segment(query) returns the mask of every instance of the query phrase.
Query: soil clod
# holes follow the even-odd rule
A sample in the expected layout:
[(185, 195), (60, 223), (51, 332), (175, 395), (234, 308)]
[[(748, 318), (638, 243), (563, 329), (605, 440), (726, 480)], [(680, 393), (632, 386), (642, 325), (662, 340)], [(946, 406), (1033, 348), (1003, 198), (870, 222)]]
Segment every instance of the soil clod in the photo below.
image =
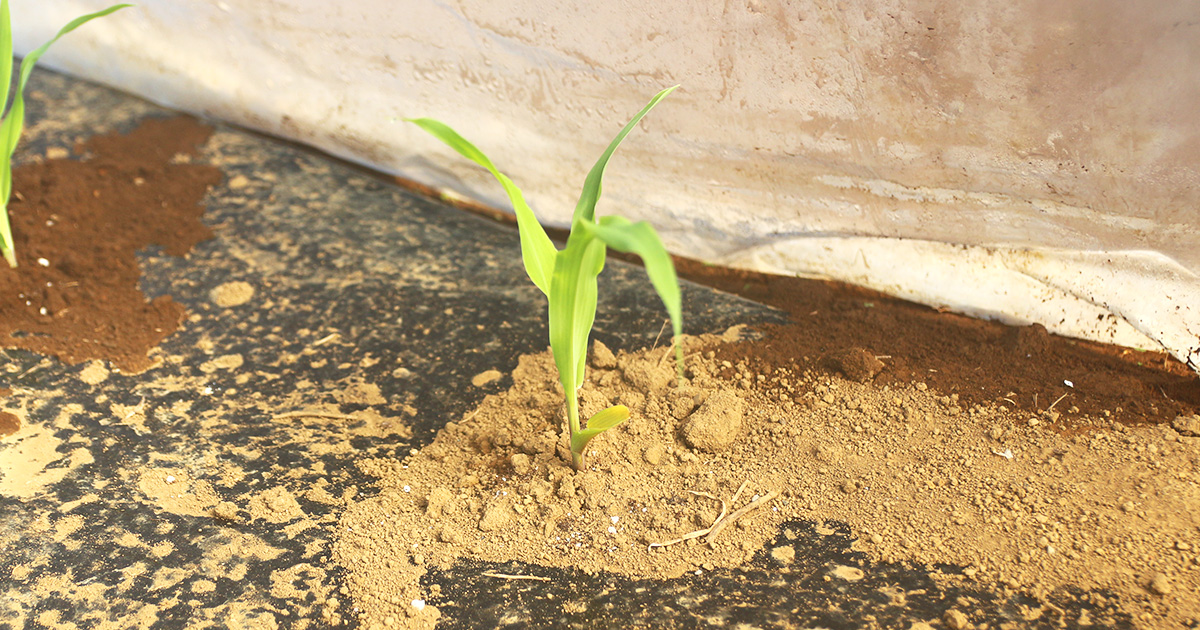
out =
[(692, 448), (711, 453), (725, 451), (732, 447), (741, 435), (744, 407), (743, 400), (731, 392), (723, 390), (713, 393), (683, 424), (683, 437)]
[(885, 364), (873, 354), (862, 348), (851, 348), (832, 354), (828, 359), (829, 366), (853, 381), (864, 382), (871, 380), (884, 369)]

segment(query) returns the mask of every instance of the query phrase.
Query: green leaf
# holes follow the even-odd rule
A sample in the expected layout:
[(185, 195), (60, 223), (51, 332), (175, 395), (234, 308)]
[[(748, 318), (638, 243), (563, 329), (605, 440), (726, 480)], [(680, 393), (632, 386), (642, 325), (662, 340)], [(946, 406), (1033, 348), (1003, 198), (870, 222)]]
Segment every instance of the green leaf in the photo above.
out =
[(591, 417), (588, 421), (586, 430), (605, 431), (614, 427), (620, 424), (630, 417), (630, 411), (625, 405), (617, 405), (599, 412)]
[[(0, 127), (0, 249), (11, 267), (17, 266), (12, 235), (7, 213), (7, 204), (11, 194), (11, 161), (23, 129), (25, 109), (23, 95), (24, 88), (35, 65), (42, 55), (60, 38), (93, 19), (106, 16), (121, 9), (135, 5), (129, 4), (117, 4), (103, 10), (76, 18), (60, 29), (53, 38), (25, 56), (21, 64), (18, 83), (11, 99), (11, 105)], [(11, 23), (7, 0), (1, 0), (0, 5), (0, 67), (0, 78), (6, 91), (4, 105), (9, 103), (8, 91), (11, 79), (12, 41)]]
[[(641, 256), (653, 285), (667, 308), (676, 336), (682, 332), (681, 296), (673, 263), (653, 228), (646, 222), (633, 223), (620, 217), (605, 217), (597, 222), (594, 217), (596, 204), (601, 194), (601, 182), (606, 165), (621, 142), (653, 107), (676, 88), (672, 87), (659, 92), (617, 135), (588, 174), (572, 220), (571, 230), (564, 250), (556, 250), (524, 200), (521, 192), (484, 154), (445, 124), (430, 118), (408, 119), (467, 158), (488, 169), (504, 187), (517, 213), (526, 270), (536, 285), (547, 295), (549, 304), (549, 332), (551, 348), (564, 390), (573, 466), (582, 470), (584, 446), (596, 435), (626, 420), (630, 411), (620, 404), (605, 410), (588, 420), (586, 427), (580, 427), (578, 391), (585, 378), (588, 339), (595, 319), (598, 297), (597, 277), (603, 269), (608, 246)], [(682, 352), (676, 346), (677, 363), (682, 374)]]
[[(634, 223), (625, 218), (616, 216), (606, 216), (593, 224), (583, 223), (584, 228), (608, 246), (620, 252), (636, 254), (642, 259), (649, 279), (664, 304), (672, 323), (673, 335), (678, 336), (682, 334), (682, 300), (676, 272), (671, 258), (653, 227), (644, 221)], [(682, 374), (682, 348), (676, 345), (677, 368)]]
[(677, 335), (682, 333), (682, 318), (681, 295), (676, 272), (671, 258), (656, 232), (648, 222), (642, 221), (634, 223), (623, 217), (615, 216), (607, 216), (601, 218), (597, 223), (587, 224), (585, 228), (608, 246), (623, 253), (631, 253), (637, 255), (642, 259), (649, 278), (668, 311), (672, 321), (674, 330)]
[(629, 418), (630, 412), (628, 408), (623, 405), (617, 405), (599, 412), (588, 420), (586, 428), (573, 434), (571, 438), (571, 450), (575, 453), (582, 453), (588, 442), (597, 435), (620, 424)]
[(0, 180), (0, 198), (6, 207), (11, 194), (11, 161), (23, 127), (24, 109), (24, 99), (17, 97), (13, 102), (7, 116), (0, 124), (0, 167), (4, 176)]
[(11, 87), (13, 51), (11, 20), (8, 0), (1, 0), (0, 5), (0, 84), (5, 90), (4, 100), (0, 105), (0, 114), (7, 110), (9, 97), (9, 91)]
[(22, 61), (21, 77), (19, 85), (18, 92), (22, 90), (34, 65), (53, 43), (80, 26), (94, 19), (103, 17), (122, 9), (134, 6), (133, 4), (124, 3), (114, 5), (100, 11), (84, 15), (73, 20), (59, 30), (55, 37), (29, 53)]
[(106, 16), (121, 9), (134, 6), (130, 4), (117, 4), (100, 11), (76, 18), (60, 29), (53, 38), (29, 53), (22, 60), (18, 84), (13, 99), (13, 108), (14, 112), (10, 112), (9, 118), (17, 121), (14, 127), (15, 131), (7, 137), (7, 153), (11, 156), (23, 127), (23, 116), (13, 115), (19, 104), (23, 114), (23, 90), (36, 63), (49, 47), (62, 37), (84, 24), (94, 19)]
[[(586, 367), (587, 340), (595, 318), (598, 291), (596, 279), (603, 267), (606, 250), (604, 243), (589, 236), (582, 230), (571, 230), (565, 249), (558, 252), (548, 295), (549, 307), (548, 320), (551, 349), (564, 391), (569, 432), (572, 437), (579, 433), (578, 390), (583, 383)], [(572, 463), (577, 470), (583, 468), (582, 451), (572, 450)]]
[(606, 250), (603, 242), (592, 238), (582, 230), (572, 230), (565, 249), (558, 253), (549, 295), (549, 333), (551, 348), (564, 390), (573, 394), (583, 382), (585, 373), (587, 340), (595, 318), (598, 292), (596, 279), (603, 267)]
[(554, 270), (557, 250), (525, 200), (522, 192), (508, 177), (499, 171), (485, 154), (447, 125), (432, 118), (407, 118), (406, 121), (414, 123), (468, 159), (485, 168), (500, 182), (514, 207), (517, 219), (523, 259), (527, 273), (536, 286), (549, 297), (551, 275)]
[[(7, 212), (7, 203), (11, 194), (11, 151), (7, 150), (12, 132), (8, 121), (13, 117), (9, 112), (9, 117), (0, 122), (0, 251), (12, 268), (17, 266), (15, 255), (13, 238)], [(0, 80), (5, 92), (4, 97), (0, 104), (0, 113), (4, 113), (8, 108), (12, 75), (13, 48), (11, 22), (8, 0), (0, 0)]]
[(610, 158), (624, 139), (649, 111), (670, 93), (680, 86), (677, 85), (660, 91), (625, 126), (616, 136), (587, 175), (582, 191), (573, 216), (573, 221), (581, 219), (594, 220), (595, 207), (601, 195), (603, 173)]

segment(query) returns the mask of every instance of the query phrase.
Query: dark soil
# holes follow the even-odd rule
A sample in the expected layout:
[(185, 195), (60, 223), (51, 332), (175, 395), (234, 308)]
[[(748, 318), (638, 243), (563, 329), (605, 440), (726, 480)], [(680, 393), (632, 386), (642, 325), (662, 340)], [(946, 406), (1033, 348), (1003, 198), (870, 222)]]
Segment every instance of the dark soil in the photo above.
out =
[(109, 360), (117, 371), (139, 372), (154, 364), (148, 352), (177, 329), (185, 314), (183, 307), (166, 295), (149, 301), (137, 287), (141, 273), (135, 252), (156, 245), (172, 256), (185, 256), (194, 244), (213, 236), (200, 219), (205, 208), (200, 203), (209, 187), (221, 181), (219, 168), (190, 164), (186, 161), (213, 131), (190, 117), (150, 120), (128, 135), (113, 134), (95, 137), (74, 149), (75, 158), (48, 159), (19, 167), (14, 172), (14, 194), (9, 206), (19, 268), (0, 267), (0, 346), (34, 351), (73, 364), (93, 359)]
[[(793, 324), (764, 327), (762, 338), (725, 349), (723, 358), (734, 364), (748, 360), (751, 371), (768, 375), (782, 369), (800, 372), (810, 370), (839, 372), (857, 381), (871, 377), (853, 358), (864, 354), (879, 358), (881, 370), (872, 377), (881, 383), (923, 382), (946, 395), (957, 395), (967, 403), (1002, 402), (1034, 413), (1052, 410), (1065, 416), (1113, 414), (1120, 423), (1133, 424), (1169, 422), (1181, 413), (1193, 413), (1200, 404), (1200, 378), (1165, 353), (1138, 351), (1051, 335), (1042, 326), (1014, 327), (944, 312), (863, 289), (832, 282), (792, 278), (707, 266), (688, 260), (676, 261), (682, 276), (787, 311)], [(761, 386), (771, 387), (769, 378)]]

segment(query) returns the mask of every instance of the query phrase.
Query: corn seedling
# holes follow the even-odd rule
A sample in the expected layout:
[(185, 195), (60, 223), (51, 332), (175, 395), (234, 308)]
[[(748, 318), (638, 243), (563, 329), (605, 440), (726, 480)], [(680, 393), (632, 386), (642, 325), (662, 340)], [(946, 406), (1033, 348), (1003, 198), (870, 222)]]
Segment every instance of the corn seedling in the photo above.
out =
[[(666, 307), (676, 336), (682, 333), (681, 295), (673, 263), (656, 232), (646, 221), (634, 222), (619, 216), (595, 217), (595, 207), (601, 193), (601, 182), (606, 165), (618, 146), (643, 117), (676, 87), (659, 92), (615, 137), (588, 174), (575, 210), (565, 249), (556, 248), (526, 202), (520, 189), (478, 149), (445, 124), (429, 118), (408, 119), (465, 157), (485, 168), (500, 182), (515, 209), (524, 266), (533, 283), (547, 296), (550, 346), (564, 391), (572, 464), (577, 469), (583, 469), (585, 447), (592, 438), (629, 418), (629, 409), (619, 404), (597, 413), (580, 426), (578, 391), (584, 381), (588, 339), (595, 319), (598, 291), (597, 278), (603, 268), (608, 248), (641, 256), (652, 284)], [(675, 351), (678, 368), (682, 375), (682, 353), (677, 344)]]
[(14, 245), (7, 209), (12, 189), (12, 174), (11, 161), (24, 126), (24, 88), (35, 64), (51, 45), (64, 35), (93, 19), (105, 16), (133, 4), (118, 4), (98, 12), (82, 16), (71, 21), (58, 32), (56, 36), (24, 57), (20, 65), (18, 82), (14, 93), (10, 95), (12, 72), (13, 47), (11, 23), (8, 0), (0, 0), (0, 85), (5, 88), (4, 102), (0, 104), (0, 112), (7, 110), (7, 114), (0, 122), (0, 250), (10, 266), (17, 267)]

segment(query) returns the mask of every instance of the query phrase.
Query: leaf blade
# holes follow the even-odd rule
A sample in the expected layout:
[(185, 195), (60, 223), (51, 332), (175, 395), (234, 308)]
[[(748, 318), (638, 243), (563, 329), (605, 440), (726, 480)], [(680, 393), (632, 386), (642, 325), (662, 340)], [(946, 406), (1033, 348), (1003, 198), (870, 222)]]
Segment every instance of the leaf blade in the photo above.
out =
[(514, 207), (517, 221), (523, 261), (527, 273), (532, 281), (545, 295), (549, 296), (550, 282), (558, 252), (526, 201), (522, 192), (511, 179), (498, 170), (486, 155), (445, 123), (431, 118), (405, 118), (407, 122), (415, 124), (463, 156), (488, 170), (502, 186)]
[(630, 417), (630, 410), (625, 405), (615, 405), (599, 412), (591, 417), (587, 422), (587, 427), (571, 436), (571, 448), (573, 452), (582, 453), (588, 442), (597, 435), (622, 423)]
[[(85, 23), (135, 5), (129, 4), (116, 4), (103, 10), (78, 17), (60, 29), (54, 37), (29, 53), (22, 59), (17, 86), (11, 98), (11, 105), (0, 126), (0, 250), (10, 266), (16, 268), (15, 248), (8, 217), (7, 206), (11, 193), (11, 161), (24, 126), (24, 106), (23, 91), (35, 65), (42, 55), (59, 39)], [(12, 32), (7, 0), (3, 0), (0, 10), (0, 56), (0, 65), (4, 66), (0, 73), (6, 91), (4, 104), (8, 104), (12, 67)]]
[(13, 50), (11, 19), (8, 0), (1, 0), (0, 5), (0, 84), (5, 90), (4, 100), (0, 105), (0, 114), (7, 110), (11, 87)]
[(594, 322), (598, 300), (597, 277), (602, 269), (606, 252), (603, 242), (590, 237), (583, 230), (572, 230), (566, 248), (559, 253), (551, 283), (549, 306), (549, 328), (551, 349), (565, 391), (574, 392), (583, 383), (586, 367), (586, 354), (587, 340)]
[(673, 262), (657, 233), (648, 222), (642, 221), (634, 223), (623, 217), (615, 216), (605, 216), (595, 223), (587, 225), (588, 230), (609, 247), (620, 252), (638, 255), (643, 261), (647, 274), (670, 316), (674, 335), (682, 335), (682, 298), (677, 275)]
[(22, 90), (34, 66), (40, 58), (49, 48), (53, 44), (62, 37), (91, 20), (103, 17), (122, 9), (134, 6), (128, 3), (120, 3), (96, 12), (84, 15), (76, 18), (60, 29), (54, 37), (26, 55), (22, 61), (21, 68), (21, 74), (18, 86), (18, 95)]
[(601, 195), (604, 170), (613, 154), (625, 138), (642, 119), (651, 110), (663, 99), (680, 86), (676, 85), (665, 89), (656, 94), (622, 129), (611, 142), (587, 175), (582, 191), (573, 216), (573, 220), (584, 219), (589, 221), (594, 219), (595, 207)]

